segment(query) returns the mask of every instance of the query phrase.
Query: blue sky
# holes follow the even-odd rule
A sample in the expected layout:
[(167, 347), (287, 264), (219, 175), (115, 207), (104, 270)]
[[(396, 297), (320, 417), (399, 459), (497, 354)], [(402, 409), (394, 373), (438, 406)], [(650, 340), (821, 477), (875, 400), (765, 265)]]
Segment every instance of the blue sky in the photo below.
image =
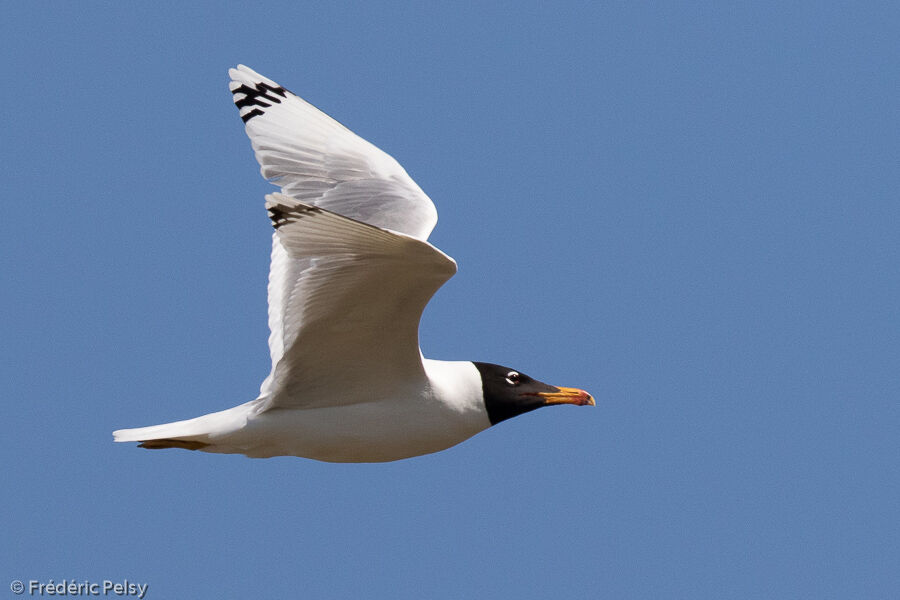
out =
[[(900, 235), (899, 8), (893, 3), (671, 3), (666, 5), (515, 3), (434, 5), (423, 3), (19, 3), (6, 5), (0, 31), (6, 89), (0, 155), (5, 217), (0, 221), (3, 420), (2, 596), (9, 580), (125, 580), (150, 584), (146, 598), (881, 598), (900, 594), (900, 338)], [(431, 241), (458, 261), (461, 270), (435, 297), (422, 320), (421, 343), (427, 357), (501, 362), (549, 382), (591, 390), (598, 407), (544, 409), (504, 423), (447, 452), (385, 465), (336, 465), (292, 458), (260, 460), (177, 451), (150, 452), (111, 442), (111, 430), (196, 416), (251, 400), (268, 369), (265, 296), (270, 230), (262, 204), (267, 192), (227, 88), (227, 69), (241, 61), (291, 89), (397, 158), (434, 201), (441, 216)]]

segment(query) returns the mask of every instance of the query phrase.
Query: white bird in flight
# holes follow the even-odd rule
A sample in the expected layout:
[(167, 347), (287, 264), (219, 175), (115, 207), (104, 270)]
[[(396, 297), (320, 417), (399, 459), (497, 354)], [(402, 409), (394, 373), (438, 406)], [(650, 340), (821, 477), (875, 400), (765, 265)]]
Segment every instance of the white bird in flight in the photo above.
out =
[(435, 291), (457, 271), (456, 262), (426, 241), (438, 218), (434, 204), (393, 158), (286, 89), (241, 64), (229, 70), (231, 90), (264, 177), (281, 187), (281, 193), (267, 194), (265, 205), (274, 227), (268, 293), (269, 347), (273, 366), (256, 399), (232, 408), (183, 421), (113, 432), (116, 442), (139, 441), (144, 449), (178, 448), (261, 457), (288, 455), (333, 462), (386, 462), (447, 449), (502, 421), (543, 406), (560, 404), (595, 405), (592, 396), (583, 390), (547, 385), (511, 368), (482, 362), (430, 360), (423, 357), (418, 344), (418, 326), (423, 309)]

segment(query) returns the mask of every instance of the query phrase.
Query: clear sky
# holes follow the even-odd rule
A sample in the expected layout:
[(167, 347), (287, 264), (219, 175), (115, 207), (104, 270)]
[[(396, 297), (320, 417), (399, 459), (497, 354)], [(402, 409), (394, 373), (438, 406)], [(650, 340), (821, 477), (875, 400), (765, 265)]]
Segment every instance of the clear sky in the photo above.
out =
[[(900, 10), (895, 3), (527, 3), (221, 3), (7, 2), (0, 23), (3, 73), (0, 329), (3, 394), (1, 599), (12, 580), (127, 581), (150, 584), (146, 598), (896, 598), (900, 590), (900, 278)], [(558, 407), (516, 417), (444, 453), (382, 465), (335, 465), (294, 458), (260, 460), (171, 450), (152, 452), (112, 442), (111, 430), (193, 417), (251, 400), (267, 370), (266, 282), (270, 236), (262, 195), (276, 189), (262, 180), (227, 87), (227, 69), (240, 61), (286, 86), (397, 158), (433, 200), (441, 216), (431, 241), (458, 261), (461, 270), (437, 295), (424, 315), (420, 343), (429, 358), (499, 361), (554, 384), (582, 387), (596, 395), (597, 408)]]

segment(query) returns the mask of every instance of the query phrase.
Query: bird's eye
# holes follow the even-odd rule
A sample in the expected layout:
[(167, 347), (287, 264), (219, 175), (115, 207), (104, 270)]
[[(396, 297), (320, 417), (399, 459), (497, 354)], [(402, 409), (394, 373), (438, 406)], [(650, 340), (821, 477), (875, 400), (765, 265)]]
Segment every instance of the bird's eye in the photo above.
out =
[(517, 385), (520, 381), (520, 374), (514, 371), (510, 371), (506, 377), (506, 381), (511, 385)]

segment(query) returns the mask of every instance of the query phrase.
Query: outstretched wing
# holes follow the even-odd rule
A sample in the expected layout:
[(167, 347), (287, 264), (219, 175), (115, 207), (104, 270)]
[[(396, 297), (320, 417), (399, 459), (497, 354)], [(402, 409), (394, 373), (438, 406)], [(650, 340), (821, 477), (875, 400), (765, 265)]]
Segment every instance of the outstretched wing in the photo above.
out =
[[(418, 341), (418, 326), (423, 309), (436, 290), (456, 272), (456, 262), (426, 242), (357, 221), (280, 194), (267, 195), (267, 206), (280, 250), (290, 262), (296, 275), (288, 293), (283, 294), (283, 351), (265, 384), (268, 408), (288, 406), (326, 406), (376, 395), (380, 384), (392, 390), (398, 381), (419, 381), (424, 375)], [(352, 385), (364, 385), (365, 389), (354, 389)]]
[[(438, 218), (432, 202), (393, 158), (273, 81), (240, 64), (229, 72), (231, 77), (230, 88), (264, 176), (281, 187), (283, 193), (301, 202), (320, 207), (370, 225), (399, 232), (421, 240), (426, 240)], [(285, 338), (298, 326), (296, 314), (289, 324), (286, 312), (298, 279), (309, 264), (287, 251), (276, 233), (273, 238), (268, 291), (270, 337), (269, 344), (273, 373), (262, 383), (261, 396), (269, 393), (275, 368), (289, 343)]]
[(399, 232), (421, 240), (427, 239), (437, 220), (436, 208), (428, 197), (393, 158), (283, 87), (243, 65), (229, 70), (231, 90), (264, 177), (280, 187), (283, 193), (296, 199), (375, 226)]

